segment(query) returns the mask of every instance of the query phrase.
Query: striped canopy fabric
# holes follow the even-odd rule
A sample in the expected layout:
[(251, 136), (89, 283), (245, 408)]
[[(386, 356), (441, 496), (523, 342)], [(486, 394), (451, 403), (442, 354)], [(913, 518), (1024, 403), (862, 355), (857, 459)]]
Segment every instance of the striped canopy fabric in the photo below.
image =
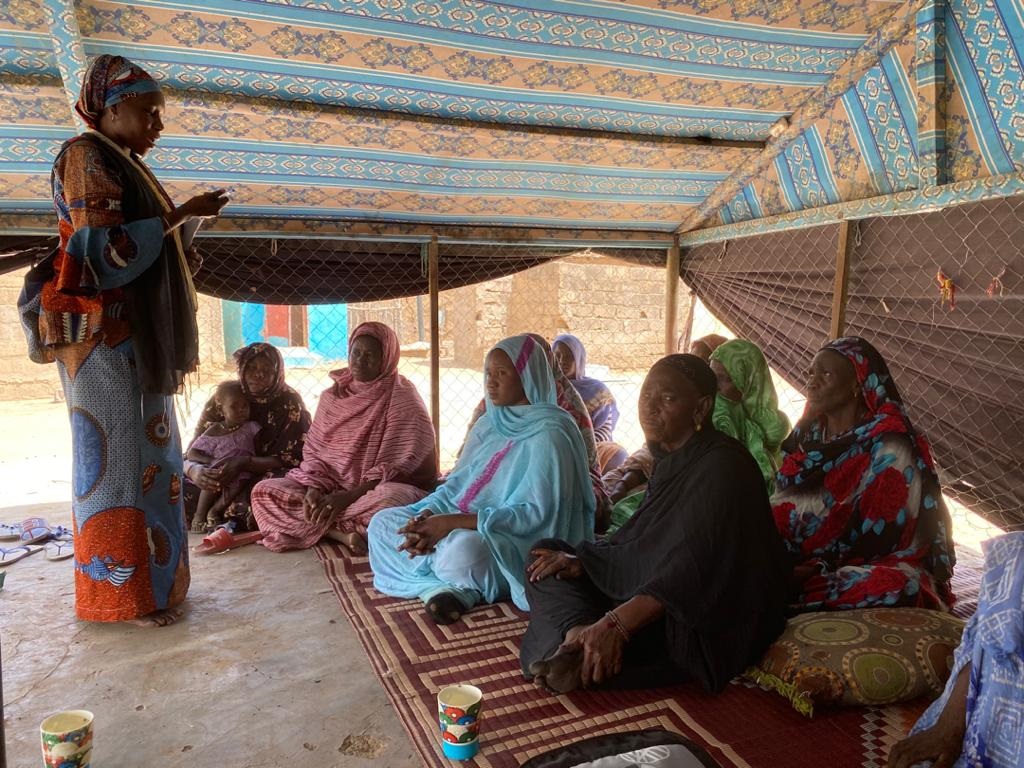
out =
[[(167, 130), (148, 160), (178, 200), (214, 185), (232, 191), (232, 218), (329, 220), (452, 226), (671, 233), (741, 165), (762, 153), (774, 125), (817, 96), (906, 4), (871, 0), (740, 2), (715, 0), (210, 0), (198, 4), (177, 0), (10, 0), (0, 4), (0, 213), (39, 214), (49, 211), (49, 167), (60, 143), (78, 130), (70, 109), (87, 58), (103, 53), (121, 53), (160, 79), (168, 99)], [(813, 165), (815, 146), (802, 154)]]

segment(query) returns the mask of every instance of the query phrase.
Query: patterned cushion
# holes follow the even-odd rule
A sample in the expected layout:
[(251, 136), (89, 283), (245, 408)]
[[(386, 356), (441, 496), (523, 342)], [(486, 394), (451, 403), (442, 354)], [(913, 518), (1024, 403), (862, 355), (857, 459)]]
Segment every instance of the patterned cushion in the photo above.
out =
[(759, 665), (748, 670), (747, 677), (784, 695), (799, 712), (811, 717), (816, 705), (881, 705), (910, 700), (926, 694), (935, 697), (941, 693), (951, 670), (953, 653), (960, 641), (963, 625), (960, 619), (939, 611), (915, 608), (873, 608), (844, 611), (808, 613), (791, 618), (784, 632), (766, 652)]

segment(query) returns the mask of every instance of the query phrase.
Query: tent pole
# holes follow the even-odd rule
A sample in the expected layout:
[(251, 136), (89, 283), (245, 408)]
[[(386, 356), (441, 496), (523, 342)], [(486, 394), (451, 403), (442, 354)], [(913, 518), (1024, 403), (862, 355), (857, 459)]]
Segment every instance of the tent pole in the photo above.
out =
[(674, 236), (672, 245), (667, 252), (666, 269), (665, 326), (665, 354), (671, 354), (676, 351), (677, 337), (678, 291), (680, 279), (680, 249), (678, 236)]
[(430, 361), (431, 383), (431, 414), (435, 435), (435, 451), (440, 462), (440, 366), (439, 299), (439, 273), (438, 240), (435, 234), (427, 245), (428, 277), (430, 308)]
[(855, 238), (850, 235), (851, 222), (843, 219), (839, 224), (837, 256), (830, 330), (830, 338), (834, 339), (842, 336), (845, 332), (845, 319), (848, 296), (850, 256)]

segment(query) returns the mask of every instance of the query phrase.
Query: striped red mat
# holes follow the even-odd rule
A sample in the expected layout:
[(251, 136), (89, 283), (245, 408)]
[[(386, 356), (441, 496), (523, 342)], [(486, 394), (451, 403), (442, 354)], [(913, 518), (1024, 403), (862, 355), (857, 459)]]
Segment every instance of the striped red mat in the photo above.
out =
[[(555, 698), (523, 680), (519, 671), (518, 642), (525, 628), (525, 615), (509, 604), (480, 607), (453, 625), (440, 627), (428, 620), (419, 601), (389, 599), (373, 590), (368, 560), (349, 556), (338, 544), (321, 544), (315, 549), (329, 580), (425, 766), (452, 766), (441, 754), (436, 717), (435, 692), (448, 685), (468, 681), (485, 691), (481, 752), (470, 764), (488, 768), (515, 768), (534, 755), (574, 741), (610, 732), (660, 727), (679, 733), (703, 745), (723, 768), (874, 768), (884, 765), (890, 746), (904, 734), (923, 709), (924, 703), (882, 708), (836, 710), (818, 714), (810, 720), (795, 712), (783, 698), (746, 683), (734, 682), (722, 693), (713, 697), (688, 684), (649, 691), (581, 692)], [(970, 615), (976, 601), (981, 562), (977, 554), (963, 551), (954, 584), (961, 599), (957, 614)]]

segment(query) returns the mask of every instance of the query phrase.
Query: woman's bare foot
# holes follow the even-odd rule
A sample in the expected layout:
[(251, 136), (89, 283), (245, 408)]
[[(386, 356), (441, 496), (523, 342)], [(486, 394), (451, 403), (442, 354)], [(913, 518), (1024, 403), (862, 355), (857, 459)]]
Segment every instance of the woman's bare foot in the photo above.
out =
[(179, 608), (159, 610), (136, 619), (125, 622), (133, 625), (145, 627), (165, 627), (175, 623), (179, 619), (183, 616), (183, 610)]
[(349, 532), (347, 533), (336, 530), (330, 530), (325, 534), (328, 539), (339, 542), (344, 545), (353, 556), (366, 556), (368, 553), (368, 542), (364, 535), (357, 532)]
[(460, 618), (465, 609), (461, 601), (453, 594), (449, 592), (443, 592), (429, 599), (425, 606), (427, 614), (436, 624), (445, 625), (453, 623)]
[(548, 659), (531, 664), (529, 670), (533, 677), (535, 684), (557, 694), (564, 694), (581, 687), (582, 683), (582, 668), (583, 654), (582, 649), (561, 649)]

